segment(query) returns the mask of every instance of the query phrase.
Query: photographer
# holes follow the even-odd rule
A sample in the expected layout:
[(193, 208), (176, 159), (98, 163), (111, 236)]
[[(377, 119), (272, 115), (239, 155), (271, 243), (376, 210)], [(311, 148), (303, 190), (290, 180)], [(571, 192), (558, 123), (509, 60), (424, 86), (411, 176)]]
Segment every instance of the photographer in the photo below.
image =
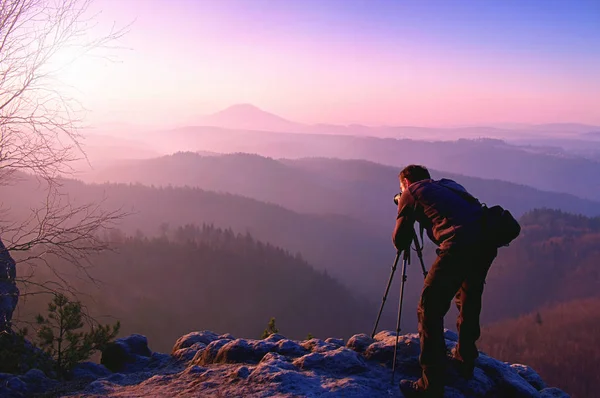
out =
[(497, 247), (483, 240), (482, 219), (483, 212), (478, 200), (473, 197), (459, 184), (449, 179), (433, 180), (425, 166), (411, 165), (403, 169), (399, 175), (400, 185), (402, 193), (398, 200), (398, 213), (392, 241), (398, 250), (409, 249), (414, 235), (414, 222), (418, 221), (429, 237), (439, 247), (436, 251), (438, 256), (426, 277), (417, 310), (421, 350), (419, 359), (422, 369), (422, 377), (417, 381), (402, 380), (399, 386), (406, 397), (443, 397), (446, 349), (443, 333), (443, 320), (454, 296), (459, 313), (457, 324), (459, 339), (452, 355), (458, 364), (460, 374), (466, 378), (472, 378), (475, 360), (478, 356), (478, 351), (475, 343), (480, 336), (479, 320), (484, 283), (489, 269), (497, 254)]

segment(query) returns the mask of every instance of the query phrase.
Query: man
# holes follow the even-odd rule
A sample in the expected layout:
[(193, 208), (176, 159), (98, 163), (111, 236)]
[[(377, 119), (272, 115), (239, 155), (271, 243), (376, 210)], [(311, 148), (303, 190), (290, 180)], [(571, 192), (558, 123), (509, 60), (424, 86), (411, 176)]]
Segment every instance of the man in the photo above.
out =
[(457, 325), (459, 340), (453, 352), (460, 374), (466, 378), (472, 377), (475, 361), (478, 356), (478, 351), (475, 343), (480, 336), (479, 320), (484, 283), (489, 269), (497, 253), (497, 248), (483, 239), (482, 226), (482, 205), (460, 185), (450, 179), (433, 180), (425, 166), (411, 165), (403, 169), (399, 175), (401, 195), (398, 201), (398, 214), (393, 236), (394, 245), (399, 250), (409, 249), (414, 235), (414, 222), (418, 221), (429, 237), (439, 247), (436, 251), (438, 255), (425, 280), (417, 312), (421, 351), (419, 359), (422, 369), (422, 377), (416, 382), (401, 380), (400, 388), (406, 397), (443, 397), (446, 349), (443, 333), (443, 318), (449, 309), (453, 296), (459, 311)]

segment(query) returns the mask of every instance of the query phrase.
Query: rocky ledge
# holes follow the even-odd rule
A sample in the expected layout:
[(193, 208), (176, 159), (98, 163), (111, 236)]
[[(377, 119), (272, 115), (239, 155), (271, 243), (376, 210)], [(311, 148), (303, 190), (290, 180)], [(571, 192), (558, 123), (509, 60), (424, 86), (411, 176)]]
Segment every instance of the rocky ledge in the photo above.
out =
[[(170, 355), (150, 352), (145, 336), (134, 335), (118, 340), (104, 352), (102, 361), (106, 366), (87, 362), (76, 366), (71, 381), (60, 383), (46, 377), (43, 372), (34, 369), (23, 375), (0, 374), (0, 397), (24, 397), (39, 393), (50, 396), (105, 397), (196, 397), (201, 396), (234, 397), (403, 397), (397, 385), (401, 379), (417, 379), (420, 374), (418, 356), (420, 352), (418, 334), (400, 335), (396, 373), (393, 384), (391, 370), (395, 340), (395, 332), (383, 331), (372, 338), (364, 334), (355, 335), (347, 341), (332, 338), (297, 341), (275, 334), (264, 340), (242, 339), (206, 331), (189, 333), (178, 339)], [(472, 379), (466, 380), (458, 375), (450, 358), (450, 350), (456, 345), (457, 335), (450, 331), (445, 331), (449, 360), (445, 397), (569, 397), (565, 392), (548, 386), (534, 370), (525, 365), (504, 363), (481, 353)]]

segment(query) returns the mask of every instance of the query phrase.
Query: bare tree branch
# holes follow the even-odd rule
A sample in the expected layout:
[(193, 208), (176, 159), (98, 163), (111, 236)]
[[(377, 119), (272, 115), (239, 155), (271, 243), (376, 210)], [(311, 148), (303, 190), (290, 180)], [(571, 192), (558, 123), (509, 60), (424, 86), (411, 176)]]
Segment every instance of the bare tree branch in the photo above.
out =
[[(57, 77), (58, 73), (80, 57), (92, 54), (98, 50), (114, 48), (113, 44), (126, 33), (129, 27), (117, 30), (114, 25), (105, 35), (92, 36), (96, 15), (89, 15), (91, 0), (0, 0), (0, 185), (20, 184), (19, 175), (34, 175), (45, 190), (45, 201), (31, 210), (27, 216), (13, 214), (10, 209), (2, 209), (0, 200), (0, 236), (9, 251), (18, 256), (20, 285), (33, 288), (31, 292), (23, 292), (24, 296), (52, 292), (77, 293), (63, 273), (57, 271), (49, 262), (49, 258), (59, 258), (67, 261), (90, 280), (95, 281), (88, 272), (90, 255), (109, 248), (107, 243), (100, 238), (103, 230), (109, 229), (127, 214), (120, 210), (107, 210), (103, 208), (104, 202), (78, 204), (62, 191), (62, 179), (72, 173), (71, 165), (73, 161), (87, 157), (81, 148), (82, 137), (79, 131), (82, 123), (80, 103), (66, 94), (65, 87)], [(55, 277), (52, 282), (34, 282), (33, 276), (39, 264), (45, 265)], [(66, 60), (60, 57), (70, 53)]]

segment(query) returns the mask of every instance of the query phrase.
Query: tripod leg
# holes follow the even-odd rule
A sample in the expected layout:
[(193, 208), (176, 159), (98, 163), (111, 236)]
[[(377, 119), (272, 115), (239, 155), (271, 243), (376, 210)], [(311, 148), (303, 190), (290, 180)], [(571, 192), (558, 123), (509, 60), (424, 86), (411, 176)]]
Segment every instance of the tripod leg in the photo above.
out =
[(422, 270), (425, 279), (427, 276), (427, 271), (425, 267), (422, 252), (422, 248), (420, 245), (418, 237), (416, 233), (416, 231), (414, 231), (414, 235), (413, 240), (415, 244), (415, 246)]
[(398, 251), (395, 258), (391, 271), (390, 277), (385, 291), (380, 309), (377, 318), (371, 337), (372, 338), (374, 338), (382, 313), (384, 306), (393, 278), (401, 252), (399, 251)]
[(410, 252), (408, 249), (404, 254), (403, 264), (402, 271), (402, 278), (401, 282), (399, 303), (397, 324), (395, 345), (394, 350), (393, 362), (392, 373), (392, 385), (394, 382), (397, 352), (399, 335), (400, 331), (401, 321), (401, 317), (403, 301), (404, 286), (407, 279), (406, 271), (407, 269), (407, 265), (410, 261)]

